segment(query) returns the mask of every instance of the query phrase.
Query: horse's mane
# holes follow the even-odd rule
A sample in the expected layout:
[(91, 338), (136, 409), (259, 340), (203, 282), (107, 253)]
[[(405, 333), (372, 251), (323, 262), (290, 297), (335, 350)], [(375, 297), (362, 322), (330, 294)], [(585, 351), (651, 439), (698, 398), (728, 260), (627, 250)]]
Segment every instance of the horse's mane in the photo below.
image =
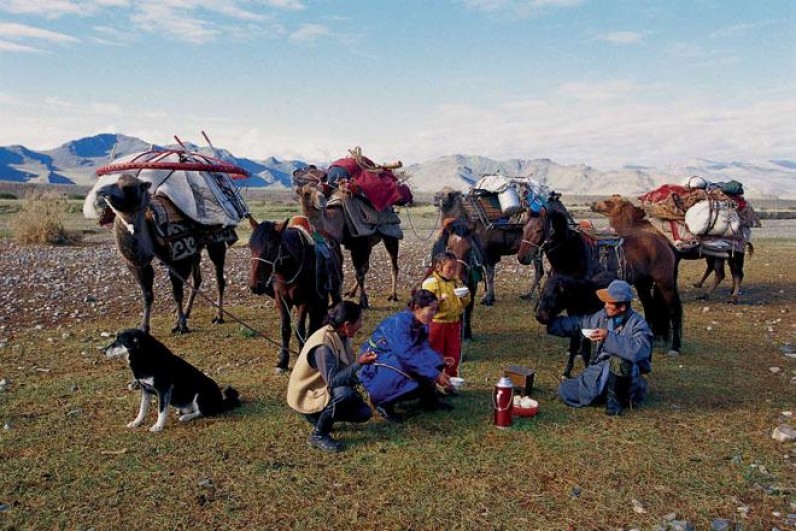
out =
[(257, 226), (251, 234), (250, 241), (252, 245), (263, 245), (265, 242), (268, 236), (274, 229), (276, 223), (269, 221), (261, 221)]

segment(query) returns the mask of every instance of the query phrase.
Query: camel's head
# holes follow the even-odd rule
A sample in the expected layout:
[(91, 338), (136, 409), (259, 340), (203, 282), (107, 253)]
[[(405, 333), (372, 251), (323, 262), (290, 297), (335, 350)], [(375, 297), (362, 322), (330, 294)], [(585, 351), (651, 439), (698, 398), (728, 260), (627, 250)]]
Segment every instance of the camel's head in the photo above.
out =
[(592, 212), (600, 213), (609, 216), (614, 213), (619, 211), (625, 204), (631, 204), (620, 195), (614, 194), (608, 198), (592, 203), (591, 208)]
[(309, 183), (297, 186), (294, 189), (295, 194), (299, 203), (302, 207), (302, 210), (306, 209), (317, 210), (319, 211), (324, 209), (327, 204), (327, 199), (320, 183)]
[(149, 189), (152, 183), (143, 181), (132, 175), (128, 174), (122, 174), (116, 182), (102, 187), (95, 191), (98, 205), (108, 204), (118, 212), (131, 214), (144, 208), (148, 204), (149, 198)]
[(434, 205), (443, 211), (449, 211), (455, 206), (457, 201), (461, 198), (462, 194), (461, 192), (450, 187), (446, 186), (434, 195)]

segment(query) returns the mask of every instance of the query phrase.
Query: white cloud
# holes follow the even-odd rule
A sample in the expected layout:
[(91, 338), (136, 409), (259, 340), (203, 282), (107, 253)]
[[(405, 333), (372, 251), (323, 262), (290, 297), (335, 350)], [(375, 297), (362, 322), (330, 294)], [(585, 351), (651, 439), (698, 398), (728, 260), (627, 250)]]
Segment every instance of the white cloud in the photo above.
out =
[(26, 25), (14, 23), (0, 23), (0, 36), (12, 39), (36, 39), (59, 43), (74, 42), (79, 42), (79, 39), (68, 35)]
[(136, 5), (137, 12), (132, 15), (130, 19), (141, 31), (163, 34), (182, 41), (196, 44), (200, 44), (212, 41), (222, 33), (211, 23), (190, 15), (188, 11), (176, 6), (174, 1), (159, 3), (151, 2)]
[(527, 14), (546, 7), (571, 7), (583, 4), (585, 0), (463, 0), (464, 5), (471, 9), (487, 12), (498, 12), (507, 11), (519, 14)]
[(261, 3), (269, 7), (285, 10), (293, 11), (302, 10), (307, 7), (299, 0), (261, 0)]
[(297, 43), (303, 43), (312, 42), (319, 39), (319, 38), (328, 36), (332, 34), (330, 28), (321, 24), (303, 24), (299, 29), (290, 35), (290, 40)]
[(615, 44), (632, 44), (640, 42), (644, 38), (644, 33), (624, 31), (616, 31), (618, 32), (613, 32), (601, 34), (596, 37), (599, 40)]
[(0, 40), (0, 52), (12, 52), (35, 53), (43, 53), (44, 51), (34, 47), (29, 46), (11, 42)]

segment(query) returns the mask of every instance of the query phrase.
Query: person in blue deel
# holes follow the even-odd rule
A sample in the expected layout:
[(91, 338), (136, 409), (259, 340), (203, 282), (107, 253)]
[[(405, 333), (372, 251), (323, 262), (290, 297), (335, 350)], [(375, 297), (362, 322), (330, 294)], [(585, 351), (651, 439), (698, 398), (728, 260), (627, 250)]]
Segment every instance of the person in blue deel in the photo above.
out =
[(591, 315), (583, 316), (560, 316), (553, 319), (546, 328), (549, 334), (565, 337), (575, 336), (589, 331), (588, 338), (597, 344), (597, 349), (590, 366), (577, 377), (562, 382), (559, 388), (559, 395), (564, 402), (573, 407), (582, 407), (605, 400), (606, 415), (620, 415), (625, 408), (641, 403), (646, 396), (647, 382), (643, 375), (651, 372), (652, 333), (644, 317), (630, 308), (633, 295), (631, 286), (626, 281), (614, 280), (607, 288), (596, 290), (597, 297), (605, 304), (603, 309)]

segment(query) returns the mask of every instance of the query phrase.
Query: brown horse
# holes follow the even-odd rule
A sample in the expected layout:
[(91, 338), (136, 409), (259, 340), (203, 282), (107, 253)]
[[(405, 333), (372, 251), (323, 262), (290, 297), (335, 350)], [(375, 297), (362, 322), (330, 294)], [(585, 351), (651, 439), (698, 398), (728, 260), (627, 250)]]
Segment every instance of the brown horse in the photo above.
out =
[(579, 278), (592, 279), (599, 274), (607, 272), (616, 272), (617, 276), (634, 285), (656, 338), (666, 339), (672, 331), (671, 353), (679, 353), (681, 347), (682, 325), (682, 305), (677, 287), (676, 270), (676, 259), (670, 245), (661, 236), (642, 231), (630, 232), (622, 237), (622, 243), (611, 252), (600, 252), (576, 225), (559, 198), (559, 194), (551, 194), (546, 207), (540, 216), (530, 218), (523, 228), (523, 238), (518, 254), (518, 260), (525, 265), (540, 251), (545, 253), (554, 272)]
[(383, 242), (389, 256), (391, 265), (391, 289), (387, 301), (398, 301), (397, 291), (399, 239), (376, 232), (368, 236), (357, 237), (352, 235), (347, 225), (343, 209), (338, 206), (327, 206), (327, 200), (319, 183), (312, 182), (300, 185), (295, 188), (302, 213), (322, 235), (337, 244), (336, 249), (342, 261), (340, 244), (348, 248), (355, 273), (355, 281), (349, 290), (343, 294), (347, 297), (355, 297), (359, 291), (361, 306), (367, 309), (369, 300), (365, 288), (365, 277), (369, 269), (372, 250), (379, 242)]
[[(155, 230), (150, 209), (153, 199), (149, 192), (150, 184), (126, 173), (115, 182), (96, 190), (97, 206), (107, 206), (114, 212), (113, 232), (118, 249), (139, 285), (144, 299), (144, 311), (140, 329), (148, 333), (150, 329), (151, 306), (154, 300), (153, 286), (154, 276), (152, 261), (156, 257), (167, 266), (176, 307), (176, 323), (172, 333), (189, 333), (187, 323), (195, 297), (202, 280), (200, 266), (201, 249), (206, 246), (210, 259), (214, 263), (217, 289), (216, 314), (212, 322), (216, 324), (223, 323), (223, 300), (226, 283), (223, 272), (225, 261), (227, 243), (212, 237), (217, 228), (206, 227), (193, 223), (189, 224), (190, 229), (187, 237), (194, 247), (181, 253), (178, 259), (173, 258), (174, 251)], [(193, 284), (187, 305), (183, 310), (184, 292), (184, 282), (190, 275)], [(159, 201), (168, 201), (158, 197)]]
[[(482, 246), (485, 274), (485, 294), (480, 304), (491, 305), (495, 302), (494, 280), (496, 264), (500, 261), (501, 257), (517, 254), (521, 244), (523, 232), (522, 227), (500, 228), (489, 228), (480, 223), (476, 223), (474, 230)], [(456, 218), (469, 223), (469, 218), (464, 208), (462, 192), (445, 186), (435, 197), (435, 204), (440, 212), (441, 219)], [(534, 264), (535, 279), (529, 292), (522, 298), (529, 298), (538, 286), (544, 273), (540, 254), (526, 264)]]
[[(695, 260), (704, 258), (707, 265), (701, 279), (692, 285), (697, 288), (701, 288), (711, 273), (715, 273), (714, 279), (703, 298), (708, 299), (726, 276), (724, 265), (726, 260), (729, 264), (730, 271), (733, 281), (729, 302), (738, 303), (741, 285), (744, 277), (743, 269), (745, 258), (745, 253), (741, 251), (734, 251), (720, 252), (702, 249), (698, 246), (683, 252), (672, 246), (679, 266), (679, 260)], [(620, 234), (635, 230), (641, 230), (650, 231), (664, 236), (646, 217), (645, 211), (619, 195), (615, 195), (594, 203), (591, 207), (592, 211), (608, 216), (610, 226)], [(751, 258), (754, 248), (749, 241), (745, 246)]]
[(478, 284), (483, 278), (484, 260), (483, 247), (472, 225), (460, 219), (450, 218), (442, 224), (439, 237), (432, 247), (431, 258), (440, 253), (447, 250), (452, 252), (456, 255), (459, 266), (459, 277), (463, 284), (467, 286), (471, 295), (470, 301), (465, 309), (463, 317), (463, 338), (467, 340), (472, 339), (472, 315)]
[(294, 307), (298, 310), (295, 331), (300, 350), (308, 336), (321, 327), (333, 289), (321, 279), (339, 273), (339, 271), (318, 270), (319, 262), (323, 260), (315, 245), (299, 229), (288, 227), (286, 221), (279, 224), (267, 221), (258, 222), (248, 217), (253, 230), (249, 242), (251, 260), (248, 285), (251, 291), (258, 295), (265, 294), (273, 298), (280, 317), (281, 344), (276, 367), (278, 372), (287, 371), (289, 363), (289, 346), (292, 328), (291, 312)]

